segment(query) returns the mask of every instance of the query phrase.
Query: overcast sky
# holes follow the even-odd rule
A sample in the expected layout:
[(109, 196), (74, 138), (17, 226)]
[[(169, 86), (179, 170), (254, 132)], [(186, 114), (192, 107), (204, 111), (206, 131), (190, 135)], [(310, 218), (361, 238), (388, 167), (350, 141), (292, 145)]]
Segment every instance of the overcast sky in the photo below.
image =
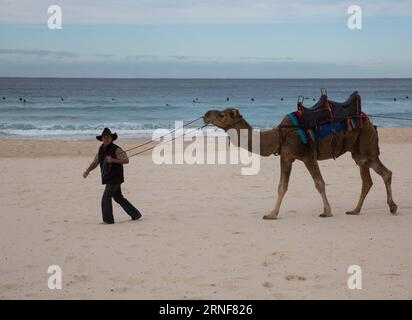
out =
[[(159, 77), (279, 78), (314, 77), (412, 77), (412, 1), (400, 0), (391, 1), (371, 0), (356, 1), (320, 0), (311, 1), (231, 0), (74, 0), (66, 1), (44, 0), (0, 0), (0, 76)], [(363, 11), (363, 28), (360, 32), (347, 29), (348, 7), (353, 4), (359, 5)], [(63, 12), (63, 30), (51, 30), (47, 29), (48, 5), (59, 4)]]

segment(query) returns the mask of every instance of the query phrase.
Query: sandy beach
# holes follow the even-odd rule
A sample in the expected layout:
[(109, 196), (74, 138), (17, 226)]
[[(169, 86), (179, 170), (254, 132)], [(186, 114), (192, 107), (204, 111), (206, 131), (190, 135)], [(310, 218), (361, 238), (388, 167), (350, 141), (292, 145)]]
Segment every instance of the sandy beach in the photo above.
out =
[[(279, 176), (279, 157), (262, 158), (259, 175), (241, 176), (239, 165), (154, 165), (150, 152), (132, 159), (125, 168), (126, 181), (122, 187), (124, 195), (144, 214), (141, 220), (131, 221), (118, 205), (114, 204), (115, 225), (101, 225), (100, 201), (103, 189), (97, 169), (86, 180), (81, 175), (92, 159), (99, 145), (98, 141), (64, 141), (0, 140), (1, 183), (0, 188), (0, 299), (215, 299), (412, 299), (412, 173), (410, 162), (412, 155), (412, 129), (379, 129), (382, 162), (393, 171), (393, 195), (399, 207), (399, 215), (393, 216), (389, 213), (384, 185), (380, 177), (372, 171), (373, 184), (360, 216), (349, 216), (344, 213), (355, 207), (360, 192), (361, 182), (358, 169), (348, 153), (337, 159), (319, 162), (335, 217), (323, 219), (318, 217), (323, 204), (303, 163), (296, 161), (293, 168), (289, 189), (284, 200), (278, 220), (266, 221), (261, 218), (273, 208)], [(50, 265), (59, 265), (63, 272), (63, 290), (50, 290), (47, 286), (48, 275), (47, 270)], [(349, 265), (359, 265), (362, 269), (362, 290), (350, 290), (347, 285)], [(120, 140), (116, 143), (126, 149), (138, 142)]]

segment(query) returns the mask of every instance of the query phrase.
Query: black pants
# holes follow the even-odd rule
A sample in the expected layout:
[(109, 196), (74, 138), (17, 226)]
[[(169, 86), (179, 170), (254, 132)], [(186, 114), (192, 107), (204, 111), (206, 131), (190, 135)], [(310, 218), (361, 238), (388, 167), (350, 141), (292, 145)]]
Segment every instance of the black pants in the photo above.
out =
[(133, 218), (137, 218), (141, 216), (140, 212), (125, 198), (123, 196), (121, 190), (121, 184), (106, 184), (101, 203), (102, 209), (103, 221), (107, 223), (114, 223), (113, 211), (112, 202), (112, 198), (124, 209), (127, 214)]

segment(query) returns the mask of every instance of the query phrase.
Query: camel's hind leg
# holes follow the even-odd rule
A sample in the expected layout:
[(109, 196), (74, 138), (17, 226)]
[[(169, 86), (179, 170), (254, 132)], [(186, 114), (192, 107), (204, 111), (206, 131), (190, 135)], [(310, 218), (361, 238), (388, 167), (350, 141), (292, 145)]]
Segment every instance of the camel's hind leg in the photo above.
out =
[(318, 163), (315, 159), (311, 158), (309, 160), (305, 161), (304, 160), (305, 165), (310, 173), (315, 183), (315, 186), (318, 191), (321, 195), (324, 206), (324, 210), (322, 214), (320, 214), (320, 217), (330, 217), (332, 216), (332, 212), (331, 207), (327, 198), (325, 188), (325, 183), (322, 177), (319, 167)]
[(386, 187), (387, 195), (387, 204), (389, 205), (390, 211), (392, 214), (396, 214), (397, 210), (397, 206), (393, 200), (392, 195), (391, 185), (392, 177), (392, 172), (384, 166), (378, 157), (376, 159), (372, 161), (370, 167), (378, 174), (382, 177)]
[(286, 193), (292, 168), (292, 164), (294, 160), (285, 159), (283, 156), (280, 160), (281, 164), (281, 175), (279, 184), (278, 189), (278, 196), (275, 207), (271, 212), (270, 214), (264, 216), (263, 219), (267, 220), (276, 219), (278, 215), (283, 198)]
[(360, 169), (360, 173), (362, 180), (362, 187), (360, 196), (356, 208), (351, 211), (346, 212), (346, 214), (351, 215), (358, 215), (360, 212), (366, 197), (373, 184), (373, 182), (370, 173), (370, 169), (366, 166), (360, 162), (359, 163), (354, 155), (353, 157), (357, 163)]

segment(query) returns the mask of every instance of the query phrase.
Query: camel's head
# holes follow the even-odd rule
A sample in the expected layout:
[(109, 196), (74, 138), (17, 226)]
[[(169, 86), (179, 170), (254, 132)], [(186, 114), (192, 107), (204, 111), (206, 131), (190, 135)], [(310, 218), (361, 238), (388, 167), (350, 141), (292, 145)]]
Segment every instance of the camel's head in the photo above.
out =
[(233, 127), (233, 125), (241, 121), (242, 117), (237, 109), (233, 108), (228, 108), (222, 111), (216, 110), (211, 110), (205, 113), (203, 117), (204, 123), (207, 124), (212, 124), (217, 127), (222, 129), (227, 130)]

